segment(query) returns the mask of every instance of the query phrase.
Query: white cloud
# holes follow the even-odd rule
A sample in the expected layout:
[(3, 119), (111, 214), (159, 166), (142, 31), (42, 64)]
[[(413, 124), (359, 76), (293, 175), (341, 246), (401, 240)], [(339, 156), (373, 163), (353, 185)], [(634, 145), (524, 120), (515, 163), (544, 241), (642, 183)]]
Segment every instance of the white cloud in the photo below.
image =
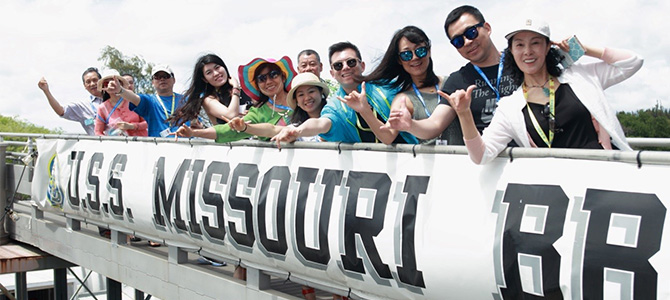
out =
[[(36, 83), (41, 77), (46, 77), (56, 98), (63, 103), (88, 96), (81, 84), (81, 72), (89, 66), (99, 66), (98, 57), (103, 46), (110, 45), (129, 55), (140, 55), (149, 62), (170, 64), (177, 75), (176, 90), (183, 90), (187, 85), (195, 59), (205, 53), (212, 52), (222, 56), (231, 71), (255, 57), (279, 57), (287, 54), (292, 60), (301, 49), (312, 48), (320, 53), (327, 66), (327, 46), (339, 41), (348, 40), (359, 46), (369, 71), (383, 54), (394, 32), (407, 25), (415, 25), (425, 30), (433, 43), (433, 57), (436, 73), (446, 75), (457, 69), (465, 62), (448, 42), (443, 30), (444, 19), (449, 11), (463, 3), (459, 1), (393, 1), (377, 0), (355, 1), (186, 1), (141, 1), (129, 0), (107, 1), (80, 0), (68, 1), (26, 1), (10, 0), (0, 2), (0, 27), (4, 29), (0, 39), (0, 96), (0, 115), (17, 115), (36, 124), (52, 128), (61, 127), (71, 132), (84, 133), (77, 123), (61, 119), (53, 113)], [(632, 78), (607, 91), (613, 106), (617, 110), (632, 110), (651, 107), (659, 100), (669, 104), (662, 85), (655, 83), (670, 76), (670, 63), (666, 58), (670, 50), (670, 37), (659, 24), (664, 24), (670, 7), (669, 3), (658, 1), (627, 0), (621, 1), (560, 1), (530, 0), (507, 2), (486, 0), (475, 3), (493, 27), (494, 41), (500, 50), (505, 46), (504, 35), (514, 22), (528, 15), (542, 15), (551, 24), (553, 37), (565, 37), (576, 33), (582, 42), (593, 45), (632, 49), (646, 58), (644, 68)], [(326, 66), (325, 78), (330, 77)]]

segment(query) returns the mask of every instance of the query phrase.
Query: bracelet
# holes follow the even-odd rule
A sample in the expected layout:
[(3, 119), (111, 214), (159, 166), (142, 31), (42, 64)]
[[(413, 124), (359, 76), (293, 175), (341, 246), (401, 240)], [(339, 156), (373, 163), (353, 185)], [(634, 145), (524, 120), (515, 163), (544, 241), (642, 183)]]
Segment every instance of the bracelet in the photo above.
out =
[(232, 94), (237, 96), (240, 97), (241, 95), (241, 88), (239, 87), (233, 87)]
[(118, 93), (115, 93), (116, 96), (121, 96), (121, 95), (125, 90), (122, 86), (120, 90)]
[(239, 132), (246, 132), (246, 131), (248, 127), (248, 126), (245, 122), (245, 125), (244, 129)]

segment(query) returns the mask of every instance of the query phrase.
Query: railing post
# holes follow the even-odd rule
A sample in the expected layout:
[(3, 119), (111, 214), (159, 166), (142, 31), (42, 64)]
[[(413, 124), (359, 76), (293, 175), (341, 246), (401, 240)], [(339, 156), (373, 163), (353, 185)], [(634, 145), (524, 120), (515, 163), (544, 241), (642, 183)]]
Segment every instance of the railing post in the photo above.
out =
[(7, 205), (7, 175), (6, 152), (8, 143), (0, 142), (0, 214), (5, 216), (2, 223), (0, 223), (0, 245), (8, 244), (9, 240), (9, 235), (5, 228), (5, 224), (8, 222), (9, 216), (5, 215), (7, 213), (6, 209)]

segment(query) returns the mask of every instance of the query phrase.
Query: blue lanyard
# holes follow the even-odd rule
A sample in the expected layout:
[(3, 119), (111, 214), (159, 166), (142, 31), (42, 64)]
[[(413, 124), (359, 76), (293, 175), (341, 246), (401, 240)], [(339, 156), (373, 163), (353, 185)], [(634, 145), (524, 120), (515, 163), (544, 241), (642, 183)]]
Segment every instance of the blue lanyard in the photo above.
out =
[(110, 118), (113, 113), (117, 108), (123, 100), (123, 98), (120, 98), (117, 102), (115, 106), (113, 108), (109, 113), (106, 120), (104, 120), (98, 115), (97, 117), (101, 120), (106, 124), (108, 124)]
[(491, 89), (495, 92), (497, 97), (496, 102), (500, 101), (500, 96), (499, 87), (502, 75), (504, 58), (506, 53), (502, 52), (501, 55), (499, 64), (498, 69), (496, 85), (495, 89), (487, 77), (483, 72), (478, 66), (473, 64), (473, 65), (475, 69), (480, 75)]
[[(414, 83), (412, 83), (412, 86), (416, 95), (421, 102), (425, 111), (425, 112), (429, 118), (431, 115), (431, 114), (427, 108), (426, 104), (420, 92)], [(439, 103), (441, 99), (440, 95), (438, 94), (437, 93), (438, 99), (437, 103)], [(436, 83), (435, 87), (436, 89), (436, 94), (439, 87)]]
[(273, 101), (272, 99), (268, 99), (269, 103), (274, 106), (274, 107), (279, 108), (283, 110), (287, 110), (290, 111), (293, 110), (289, 107), (281, 105), (276, 105)]

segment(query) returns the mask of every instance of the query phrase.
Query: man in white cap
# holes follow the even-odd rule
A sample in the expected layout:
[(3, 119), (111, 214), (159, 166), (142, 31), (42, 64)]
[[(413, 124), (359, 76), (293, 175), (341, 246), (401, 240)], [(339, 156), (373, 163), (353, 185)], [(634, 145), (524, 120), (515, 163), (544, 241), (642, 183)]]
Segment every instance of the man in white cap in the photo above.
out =
[(183, 95), (174, 92), (173, 89), (175, 82), (174, 74), (169, 66), (158, 64), (152, 70), (152, 83), (157, 93), (152, 95), (142, 94), (138, 95), (131, 91), (123, 88), (116, 84), (110, 83), (108, 92), (117, 94), (130, 102), (130, 109), (145, 119), (148, 124), (148, 135), (154, 137), (166, 137), (178, 129), (167, 121), (172, 114), (183, 104)]
[(43, 76), (38, 83), (38, 86), (43, 92), (47, 98), (50, 105), (54, 111), (61, 117), (68, 120), (79, 122), (88, 135), (94, 135), (94, 122), (96, 115), (98, 106), (102, 103), (101, 93), (97, 88), (97, 84), (101, 76), (97, 69), (98, 68), (90, 67), (82, 74), (82, 79), (84, 87), (90, 94), (88, 100), (71, 102), (63, 106), (59, 103), (51, 93), (46, 79)]

